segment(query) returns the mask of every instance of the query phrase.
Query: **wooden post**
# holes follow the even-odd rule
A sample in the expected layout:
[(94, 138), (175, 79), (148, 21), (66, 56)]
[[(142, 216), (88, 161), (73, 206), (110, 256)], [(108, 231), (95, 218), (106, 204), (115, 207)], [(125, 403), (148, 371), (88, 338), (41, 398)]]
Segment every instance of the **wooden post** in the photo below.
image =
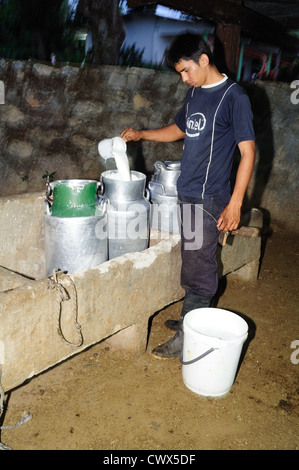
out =
[[(219, 61), (219, 65), (221, 68), (220, 72), (224, 72), (228, 74), (231, 78), (236, 78), (239, 60), (239, 51), (241, 31), (241, 18), (235, 17), (235, 21), (229, 21), (217, 22), (215, 30), (216, 42), (218, 45), (218, 51), (216, 51), (216, 56)], [(231, 0), (232, 3), (236, 4), (237, 7), (242, 5), (242, 0)], [(222, 59), (220, 58), (222, 53)]]
[[(241, 26), (236, 24), (228, 24), (218, 23), (216, 26), (216, 40), (218, 40), (218, 46), (216, 41), (215, 53), (216, 59), (216, 64), (220, 70), (218, 71), (227, 73), (233, 78), (236, 76), (239, 56), (238, 57), (241, 30)], [(217, 47), (218, 47), (218, 51), (216, 51)]]

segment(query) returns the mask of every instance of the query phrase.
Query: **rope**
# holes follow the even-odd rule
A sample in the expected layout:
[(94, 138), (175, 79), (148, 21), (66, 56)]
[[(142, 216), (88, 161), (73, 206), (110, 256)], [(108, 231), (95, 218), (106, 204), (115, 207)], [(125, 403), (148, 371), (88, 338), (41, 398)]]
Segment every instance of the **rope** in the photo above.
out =
[[(3, 430), (10, 430), (18, 427), (24, 424), (28, 421), (32, 419), (32, 417), (31, 413), (27, 412), (17, 423), (18, 424), (7, 426), (2, 426), (0, 427), (0, 431)], [(0, 450), (13, 450), (7, 445), (0, 441)]]
[[(18, 424), (7, 426), (0, 426), (0, 431), (3, 430), (10, 430), (18, 427), (22, 425), (28, 421), (32, 419), (32, 415), (30, 413), (26, 413), (17, 423)], [(2, 368), (0, 363), (0, 416), (2, 415), (4, 408), (4, 390), (1, 383), (2, 372)], [(9, 446), (5, 444), (0, 441), (0, 450), (12, 450)]]
[(0, 450), (12, 450), (10, 447), (1, 442), (0, 443)]
[(17, 423), (18, 424), (7, 426), (2, 426), (1, 425), (0, 430), (10, 430), (18, 427), (24, 424), (28, 421), (32, 419), (32, 417), (31, 413), (27, 412)]
[[(78, 316), (77, 291), (74, 283), (70, 276), (67, 275), (61, 271), (57, 271), (53, 270), (52, 277), (50, 275), (48, 278), (48, 289), (56, 290), (57, 306), (57, 331), (63, 342), (76, 347), (80, 347), (83, 343), (83, 337), (80, 325), (77, 320)], [(73, 319), (76, 331), (79, 337), (78, 343), (73, 343), (67, 340), (64, 335), (62, 331), (61, 323), (62, 311), (62, 302), (67, 300), (71, 300), (73, 305)], [(69, 282), (70, 286), (68, 291), (61, 281), (62, 277)]]
[[(68, 344), (78, 347), (83, 344), (83, 337), (80, 326), (77, 320), (78, 311), (77, 302), (77, 293), (75, 285), (72, 279), (60, 271), (56, 272), (54, 269), (52, 276), (48, 278), (48, 288), (52, 290), (56, 289), (58, 309), (57, 322), (57, 330), (62, 340)], [(73, 306), (73, 315), (75, 327), (79, 337), (78, 343), (74, 344), (67, 340), (64, 335), (61, 328), (61, 316), (62, 310), (61, 306), (62, 302), (68, 300), (72, 300)], [(0, 430), (10, 430), (18, 427), (29, 421), (32, 417), (31, 413), (26, 413), (15, 425), (5, 426), (0, 426)], [(1, 383), (2, 369), (0, 363), (0, 416), (2, 415), (4, 408), (4, 390)], [(65, 287), (62, 282), (57, 279), (63, 277), (69, 281), (70, 285), (69, 291)], [(10, 447), (0, 441), (0, 450), (11, 450)], [(71, 291), (71, 296), (68, 292)]]

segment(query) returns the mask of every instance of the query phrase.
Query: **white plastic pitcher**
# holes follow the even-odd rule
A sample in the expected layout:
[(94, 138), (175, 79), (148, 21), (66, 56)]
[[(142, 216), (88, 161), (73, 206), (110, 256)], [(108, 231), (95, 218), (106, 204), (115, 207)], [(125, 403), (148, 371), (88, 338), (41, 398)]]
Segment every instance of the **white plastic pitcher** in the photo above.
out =
[(120, 180), (129, 181), (131, 180), (131, 177), (129, 163), (126, 151), (127, 151), (127, 146), (125, 141), (120, 137), (118, 136), (111, 139), (105, 139), (98, 143), (98, 151), (101, 156), (105, 161), (110, 158), (114, 158), (118, 171), (118, 176)]
[(248, 326), (246, 321), (239, 316), (229, 311), (217, 308), (201, 308), (190, 311), (186, 315), (183, 322), (184, 334), (184, 344), (181, 359), (183, 380), (185, 385), (192, 391), (200, 395), (211, 397), (218, 397), (226, 395), (230, 390), (234, 381), (243, 345), (248, 335)]

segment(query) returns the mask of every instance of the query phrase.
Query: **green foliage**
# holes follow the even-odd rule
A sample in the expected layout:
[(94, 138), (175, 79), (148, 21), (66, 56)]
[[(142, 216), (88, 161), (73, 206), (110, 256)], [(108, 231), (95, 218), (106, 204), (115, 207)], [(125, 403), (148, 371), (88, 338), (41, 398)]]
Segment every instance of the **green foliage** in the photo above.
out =
[(142, 65), (142, 58), (144, 50), (145, 49), (138, 49), (135, 47), (135, 43), (131, 46), (123, 46), (120, 51), (119, 58), (119, 65), (127, 66), (132, 67), (141, 67)]
[[(24, 60), (31, 58), (41, 60), (49, 61), (53, 51), (56, 55), (58, 61), (73, 61), (73, 56), (80, 60), (84, 57), (84, 48), (80, 51), (80, 48), (75, 39), (75, 32), (72, 21), (72, 10), (68, 4), (68, 0), (0, 0), (0, 57)], [(78, 58), (78, 49), (81, 53)]]
[(120, 51), (118, 65), (132, 67), (137, 67), (153, 69), (164, 71), (169, 71), (163, 60), (161, 64), (152, 63), (148, 63), (143, 61), (143, 57), (144, 49), (136, 49), (135, 43), (131, 46), (123, 46)]
[(41, 177), (44, 178), (48, 179), (47, 180), (47, 182), (52, 182), (54, 179), (54, 177), (56, 173), (56, 171), (55, 171), (51, 173), (48, 172), (48, 170), (45, 170), (45, 174)]

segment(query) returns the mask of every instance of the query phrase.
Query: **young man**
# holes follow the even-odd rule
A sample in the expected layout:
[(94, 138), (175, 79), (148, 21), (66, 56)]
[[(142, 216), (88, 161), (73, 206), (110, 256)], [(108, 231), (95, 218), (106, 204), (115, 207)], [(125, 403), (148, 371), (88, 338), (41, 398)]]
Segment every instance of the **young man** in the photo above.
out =
[[(220, 231), (232, 231), (239, 226), (242, 202), (253, 170), (255, 158), (255, 140), (250, 103), (248, 97), (242, 88), (225, 75), (220, 73), (214, 63), (212, 52), (201, 36), (188, 33), (179, 36), (174, 40), (167, 54), (167, 60), (181, 76), (182, 80), (191, 87), (187, 92), (184, 105), (175, 117), (175, 123), (159, 129), (151, 130), (136, 130), (128, 127), (120, 135), (126, 141), (137, 141), (141, 139), (163, 142), (171, 142), (184, 138), (184, 146), (181, 162), (181, 174), (177, 182), (178, 198), (181, 206), (182, 226), (190, 223), (190, 214), (188, 220), (184, 209), (188, 204), (191, 208), (191, 224), (201, 236), (201, 242), (190, 249), (189, 241), (182, 230), (182, 258), (181, 283), (186, 292), (179, 322), (175, 326), (169, 322), (170, 326), (177, 330), (175, 336), (167, 342), (151, 351), (156, 358), (171, 358), (180, 354), (183, 346), (183, 321), (185, 314), (196, 308), (209, 307), (218, 287), (217, 265), (215, 255)], [(230, 176), (234, 150), (238, 146), (241, 158), (232, 195), (230, 193)]]

